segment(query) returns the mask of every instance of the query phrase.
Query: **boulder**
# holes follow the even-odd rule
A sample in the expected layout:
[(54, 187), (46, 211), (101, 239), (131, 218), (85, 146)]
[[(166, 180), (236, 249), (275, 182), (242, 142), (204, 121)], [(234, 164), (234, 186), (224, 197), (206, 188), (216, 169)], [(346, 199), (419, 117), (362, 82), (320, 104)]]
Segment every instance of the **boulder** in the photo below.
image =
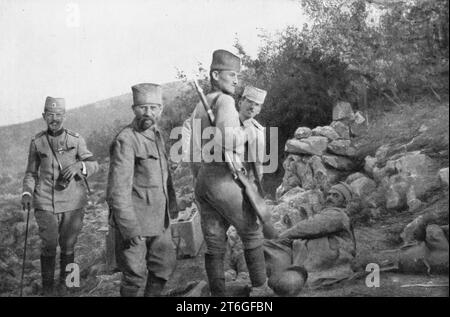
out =
[(333, 121), (342, 120), (349, 119), (347, 120), (352, 120), (354, 116), (354, 114), (350, 103), (340, 101), (342, 102), (338, 102), (333, 108), (333, 112), (332, 115)]
[(313, 172), (310, 166), (307, 161), (308, 160), (300, 160), (296, 162), (296, 174), (300, 182), (300, 186), (305, 190), (314, 188), (316, 185), (313, 175)]
[(305, 192), (305, 191), (303, 188), (299, 187), (295, 187), (286, 192), (286, 193), (279, 198), (279, 201), (282, 202), (288, 202), (298, 195)]
[(439, 173), (439, 178), (442, 185), (448, 187), (449, 185), (449, 168), (447, 167), (439, 170), (438, 175)]
[(297, 154), (318, 155), (322, 155), (325, 151), (327, 149), (328, 141), (327, 137), (317, 136), (312, 136), (307, 138), (299, 140), (297, 139), (291, 139), (286, 142), (285, 149), (286, 153)]
[(346, 157), (342, 156), (338, 156), (330, 154), (322, 155), (322, 159), (324, 163), (338, 170), (349, 171), (350, 171), (354, 168), (354, 164), (353, 161)]
[(301, 139), (310, 137), (312, 133), (311, 129), (307, 127), (300, 127), (295, 131), (294, 136), (297, 139)]
[(346, 139), (350, 139), (350, 130), (348, 125), (340, 121), (333, 121), (330, 126), (333, 128), (340, 137), (341, 138)]
[(390, 149), (390, 146), (388, 145), (382, 145), (376, 150), (375, 155), (376, 160), (377, 158), (377, 163), (380, 163), (384, 161), (385, 160), (388, 153)]
[(406, 176), (410, 176), (411, 183), (414, 187), (415, 193), (419, 199), (425, 196), (426, 193), (440, 187), (440, 181), (435, 177), (438, 169), (437, 163), (424, 154), (417, 152), (410, 152), (395, 161), (395, 167), (398, 173)]
[(364, 171), (370, 175), (373, 175), (373, 171), (377, 162), (377, 160), (375, 157), (367, 156), (365, 158)]
[(352, 188), (354, 193), (363, 198), (366, 197), (370, 196), (375, 190), (376, 192), (376, 184), (372, 179), (365, 177), (360, 177), (349, 184)]
[(341, 139), (339, 140), (335, 140), (329, 143), (328, 146), (328, 150), (333, 153), (339, 155), (347, 156), (351, 157), (356, 155), (356, 150), (353, 146), (352, 148), (351, 141), (349, 140), (345, 140)]
[(411, 243), (415, 241), (420, 241), (424, 240), (425, 234), (426, 223), (425, 219), (423, 215), (421, 215), (406, 225), (402, 232), (400, 236), (403, 241), (405, 245)]
[(326, 137), (331, 141), (340, 138), (340, 136), (332, 127), (328, 126), (318, 126), (312, 130), (312, 135), (315, 136), (321, 136)]
[(399, 210), (407, 208), (407, 203), (406, 194), (408, 190), (411, 185), (409, 180), (404, 177), (400, 175), (395, 175), (390, 177), (388, 187), (386, 193), (386, 208), (389, 210)]
[(360, 111), (357, 111), (354, 116), (354, 120), (350, 123), (350, 129), (351, 135), (355, 136), (359, 136), (363, 135), (366, 131), (367, 126), (366, 126), (364, 117)]

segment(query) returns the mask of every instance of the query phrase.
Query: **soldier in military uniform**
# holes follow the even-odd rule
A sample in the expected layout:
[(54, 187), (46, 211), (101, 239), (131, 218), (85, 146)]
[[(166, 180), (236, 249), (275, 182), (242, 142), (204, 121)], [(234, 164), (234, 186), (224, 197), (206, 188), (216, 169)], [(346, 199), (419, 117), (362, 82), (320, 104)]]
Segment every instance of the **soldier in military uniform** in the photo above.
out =
[(98, 165), (92, 154), (87, 148), (84, 140), (78, 133), (62, 128), (65, 117), (65, 100), (61, 98), (46, 97), (43, 117), (47, 124), (48, 129), (39, 133), (31, 140), (26, 171), (23, 183), (22, 205), (24, 209), (29, 209), (34, 205), (36, 221), (39, 227), (39, 234), (42, 242), (41, 261), (42, 284), (44, 296), (53, 294), (56, 250), (59, 243), (60, 249), (60, 282), (61, 290), (65, 289), (66, 266), (74, 261), (74, 248), (83, 223), (84, 207), (87, 203), (87, 183), (86, 178), (94, 174), (98, 170)]
[(254, 129), (256, 137), (253, 143), (248, 145), (248, 160), (255, 163), (255, 170), (257, 178), (261, 183), (263, 175), (263, 162), (265, 151), (265, 129), (254, 117), (260, 113), (267, 94), (267, 91), (251, 86), (246, 86), (241, 98), (238, 103), (239, 117), (241, 122), (251, 122), (250, 128)]
[[(262, 294), (267, 288), (267, 280), (263, 250), (263, 240), (262, 227), (257, 221), (256, 215), (243, 194), (243, 190), (235, 181), (227, 165), (224, 161), (224, 151), (232, 152), (243, 161), (245, 156), (245, 144), (253, 142), (255, 138), (254, 129), (248, 128), (252, 122), (240, 122), (233, 97), (238, 80), (237, 75), (240, 70), (240, 58), (225, 50), (218, 50), (213, 53), (212, 63), (210, 69), (210, 77), (212, 92), (206, 96), (215, 116), (214, 136), (209, 139), (202, 139), (203, 158), (197, 177), (195, 188), (196, 199), (200, 206), (201, 220), (201, 225), (207, 248), (205, 255), (205, 267), (212, 296), (225, 296), (224, 255), (226, 251), (226, 232), (230, 225), (234, 226), (242, 240), (244, 247), (244, 255), (247, 264), (252, 285), (251, 295)], [(203, 105), (199, 102), (194, 111), (194, 124), (200, 120), (202, 133), (207, 128), (212, 128)], [(216, 148), (213, 148), (214, 155), (218, 160), (205, 159), (206, 144), (216, 143), (221, 153), (216, 153)], [(247, 176), (257, 192), (258, 190), (254, 171), (250, 164), (244, 162), (244, 166), (248, 172)], [(222, 138), (216, 138), (217, 133)]]
[[(263, 163), (265, 144), (265, 129), (254, 117), (259, 114), (266, 97), (267, 93), (266, 91), (252, 86), (246, 86), (238, 103), (239, 118), (242, 123), (248, 121), (251, 123), (250, 128), (254, 130), (256, 137), (253, 143), (248, 145), (248, 161), (254, 163), (256, 177), (262, 192)], [(247, 276), (248, 272), (245, 262), (242, 242), (238, 236), (234, 227), (231, 225), (227, 232), (228, 241), (227, 246), (227, 250), (225, 258), (225, 267), (230, 267), (233, 271), (235, 268), (237, 277), (243, 276), (243, 277)], [(233, 272), (229, 270), (225, 273), (229, 275)]]
[(145, 83), (132, 86), (133, 102), (132, 109), (135, 115), (134, 120), (117, 135), (111, 147), (110, 158), (110, 167), (107, 192), (107, 199), (110, 209), (110, 224), (116, 228), (115, 233), (116, 257), (119, 268), (123, 273), (120, 291), (121, 296), (135, 297), (146, 282), (144, 296), (159, 296), (173, 271), (176, 263), (176, 256), (171, 237), (169, 216), (176, 218), (178, 211), (175, 194), (172, 184), (167, 157), (161, 133), (157, 126), (157, 122), (162, 112), (162, 90), (160, 85)]

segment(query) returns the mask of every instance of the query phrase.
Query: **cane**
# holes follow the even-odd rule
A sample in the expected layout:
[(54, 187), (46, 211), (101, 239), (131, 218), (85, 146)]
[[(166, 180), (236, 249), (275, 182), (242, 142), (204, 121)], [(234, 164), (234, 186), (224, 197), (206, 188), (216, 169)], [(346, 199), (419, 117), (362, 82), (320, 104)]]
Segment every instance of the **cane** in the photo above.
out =
[(27, 244), (28, 228), (29, 224), (30, 208), (31, 210), (30, 206), (27, 206), (27, 216), (26, 227), (25, 236), (24, 249), (22, 265), (22, 270), (20, 286), (20, 297), (22, 297), (23, 289), (23, 283), (25, 267), (26, 252), (27, 248)]

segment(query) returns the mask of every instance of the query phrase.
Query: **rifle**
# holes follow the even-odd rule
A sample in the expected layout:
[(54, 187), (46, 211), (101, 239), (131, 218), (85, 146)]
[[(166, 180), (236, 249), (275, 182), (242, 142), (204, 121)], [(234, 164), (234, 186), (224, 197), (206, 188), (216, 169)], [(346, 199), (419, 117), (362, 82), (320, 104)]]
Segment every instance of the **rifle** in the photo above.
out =
[[(261, 222), (263, 229), (264, 236), (269, 239), (278, 237), (271, 222), (271, 216), (267, 209), (264, 199), (253, 189), (246, 175), (245, 167), (236, 168), (229, 151), (224, 150), (225, 156), (225, 160), (234, 180), (244, 189), (245, 197), (250, 204), (254, 212)], [(193, 84), (207, 113), (211, 125), (215, 127), (215, 116), (204, 94), (203, 90), (199, 85), (196, 79), (193, 79)]]

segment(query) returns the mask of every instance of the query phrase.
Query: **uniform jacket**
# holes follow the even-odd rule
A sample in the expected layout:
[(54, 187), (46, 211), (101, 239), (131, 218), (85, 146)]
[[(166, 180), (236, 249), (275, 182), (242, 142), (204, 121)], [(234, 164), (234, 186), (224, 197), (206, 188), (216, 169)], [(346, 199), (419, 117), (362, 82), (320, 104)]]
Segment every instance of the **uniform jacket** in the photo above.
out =
[(178, 211), (176, 199), (162, 137), (159, 130), (151, 128), (140, 132), (134, 120), (117, 135), (111, 147), (111, 155), (107, 192), (107, 199), (110, 209), (110, 223), (119, 230), (124, 239), (128, 239), (138, 236), (157, 236), (167, 229), (170, 223), (169, 211), (174, 217)]
[(255, 132), (255, 138), (253, 142), (249, 142), (248, 147), (248, 158), (250, 162), (254, 162), (255, 166), (255, 172), (259, 180), (261, 181), (263, 176), (263, 171), (264, 167), (263, 166), (265, 151), (265, 129), (258, 121), (253, 118), (249, 119), (252, 124), (251, 127)]
[[(303, 266), (308, 272), (308, 283), (312, 288), (334, 283), (352, 276), (352, 262), (356, 254), (356, 244), (350, 219), (343, 209), (334, 207), (326, 207), (320, 212), (307, 219), (300, 221), (291, 228), (281, 234), (280, 238), (286, 238), (285, 242), (266, 243), (266, 255), (269, 261), (273, 260), (279, 268), (283, 266), (296, 265)], [(282, 258), (285, 258), (286, 263), (282, 263)]]
[(56, 182), (60, 173), (60, 169), (57, 161), (50, 147), (51, 145), (62, 167), (63, 168), (72, 164), (78, 161), (84, 161), (86, 167), (87, 177), (93, 175), (98, 169), (98, 164), (93, 158), (93, 154), (87, 149), (85, 141), (79, 134), (66, 129), (62, 133), (56, 136), (49, 136), (46, 130), (39, 133), (31, 140), (29, 152), (28, 162), (23, 183), (23, 192), (28, 192), (34, 195), (34, 199), (33, 203), (35, 209), (50, 211), (57, 213), (75, 210), (84, 207), (87, 202), (86, 187), (85, 180), (78, 176), (75, 176), (64, 190), (59, 190), (55, 189)]

